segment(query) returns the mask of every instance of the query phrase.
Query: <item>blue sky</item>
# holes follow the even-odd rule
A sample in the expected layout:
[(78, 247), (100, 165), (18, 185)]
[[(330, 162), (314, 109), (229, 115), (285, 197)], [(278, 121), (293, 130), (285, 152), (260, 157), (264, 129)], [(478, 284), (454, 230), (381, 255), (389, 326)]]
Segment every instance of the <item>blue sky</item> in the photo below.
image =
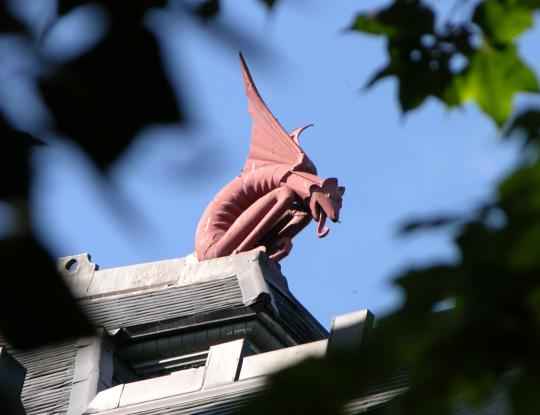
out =
[[(389, 285), (390, 278), (407, 267), (456, 258), (451, 233), (441, 232), (402, 239), (395, 232), (404, 219), (442, 211), (463, 212), (491, 196), (494, 182), (512, 165), (516, 150), (499, 139), (492, 123), (473, 106), (450, 112), (433, 100), (405, 118), (398, 112), (395, 81), (385, 81), (367, 92), (360, 92), (363, 84), (384, 62), (384, 43), (377, 38), (341, 32), (356, 13), (382, 3), (374, 1), (323, 1), (281, 2), (270, 17), (256, 1), (243, 2), (241, 8), (233, 1), (225, 2), (222, 18), (255, 39), (258, 46), (244, 50), (254, 78), (267, 104), (288, 130), (313, 122), (316, 126), (302, 134), (302, 145), (323, 176), (336, 177), (347, 187), (340, 224), (332, 224), (329, 236), (320, 241), (312, 224), (294, 241), (293, 253), (281, 263), (293, 292), (327, 327), (333, 316), (366, 307), (379, 315), (399, 301), (398, 292)], [(248, 151), (250, 125), (236, 51), (213, 39), (199, 26), (169, 21), (156, 14), (150, 21), (162, 35), (169, 53), (170, 77), (189, 86), (185, 92), (197, 122), (190, 132), (166, 127), (145, 132), (112, 171), (116, 188), (139, 213), (144, 225), (134, 226), (112, 210), (88, 161), (75, 147), (59, 142), (38, 153), (39, 182), (34, 196), (37, 209), (35, 220), (41, 235), (56, 257), (88, 251), (102, 268), (184, 256), (192, 252), (195, 227), (204, 208), (218, 190), (239, 172)], [(539, 29), (526, 34), (521, 50), (535, 70), (540, 73)], [(529, 98), (521, 97), (518, 106)]]

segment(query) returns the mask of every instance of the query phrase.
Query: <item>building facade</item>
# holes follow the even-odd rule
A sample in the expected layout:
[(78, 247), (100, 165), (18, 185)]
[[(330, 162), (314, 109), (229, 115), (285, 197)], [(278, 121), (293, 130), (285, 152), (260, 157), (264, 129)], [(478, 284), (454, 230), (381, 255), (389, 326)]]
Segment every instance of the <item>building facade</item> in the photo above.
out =
[[(372, 323), (374, 318), (366, 309), (336, 317), (329, 332), (306, 310), (290, 291), (278, 265), (257, 250), (237, 255), (199, 262), (191, 256), (183, 258), (101, 270), (84, 254), (59, 259), (59, 267), (83, 308), (98, 327), (97, 335), (25, 352), (4, 345), (0, 357), (0, 379), (10, 379), (14, 386), (9, 390), (13, 413), (32, 415), (133, 414), (230, 414), (248, 399), (264, 389), (268, 375), (310, 357), (324, 357), (330, 347), (358, 344)], [(359, 413), (385, 402), (405, 388), (405, 379), (397, 378), (394, 382), (368, 396), (351, 403), (347, 408), (349, 413)]]

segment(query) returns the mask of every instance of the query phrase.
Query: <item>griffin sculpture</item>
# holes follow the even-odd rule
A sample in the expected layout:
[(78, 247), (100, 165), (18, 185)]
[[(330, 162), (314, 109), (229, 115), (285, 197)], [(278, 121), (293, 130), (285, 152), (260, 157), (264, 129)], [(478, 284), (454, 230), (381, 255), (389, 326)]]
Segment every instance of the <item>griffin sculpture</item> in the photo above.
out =
[(299, 145), (299, 136), (309, 125), (287, 133), (265, 104), (254, 83), (244, 58), (240, 53), (241, 66), (248, 102), (248, 109), (253, 121), (249, 154), (241, 173), (218, 193), (203, 213), (197, 228), (195, 246), (196, 255), (199, 260), (203, 260), (231, 255), (263, 246), (270, 258), (277, 262), (288, 255), (292, 247), (292, 239), (313, 219), (318, 222), (317, 235), (321, 238), (327, 235), (329, 230), (325, 223), (327, 218), (338, 222), (345, 188), (338, 185), (338, 180), (334, 178), (323, 179), (317, 175), (316, 167)]

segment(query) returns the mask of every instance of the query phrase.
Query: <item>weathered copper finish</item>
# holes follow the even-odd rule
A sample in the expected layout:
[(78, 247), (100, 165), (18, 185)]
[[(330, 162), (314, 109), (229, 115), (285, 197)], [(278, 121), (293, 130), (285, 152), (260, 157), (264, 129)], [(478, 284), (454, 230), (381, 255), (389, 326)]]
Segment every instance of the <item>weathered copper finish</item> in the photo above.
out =
[(197, 258), (202, 260), (225, 256), (264, 246), (270, 258), (278, 261), (288, 255), (292, 247), (292, 239), (313, 219), (318, 222), (317, 235), (324, 238), (329, 231), (325, 224), (327, 217), (337, 223), (345, 189), (335, 178), (323, 179), (319, 177), (315, 166), (299, 145), (299, 136), (308, 126), (296, 129), (288, 134), (266, 106), (253, 81), (243, 56), (240, 54), (241, 67), (248, 99), (248, 108), (253, 120), (250, 150), (242, 172), (219, 192), (203, 213), (197, 228), (195, 246)]

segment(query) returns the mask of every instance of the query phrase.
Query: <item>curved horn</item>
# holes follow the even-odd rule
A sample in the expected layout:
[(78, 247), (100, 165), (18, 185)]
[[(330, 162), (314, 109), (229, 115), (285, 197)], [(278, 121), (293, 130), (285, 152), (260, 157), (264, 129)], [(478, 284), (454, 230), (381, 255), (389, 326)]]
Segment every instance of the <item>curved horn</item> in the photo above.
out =
[(313, 126), (315, 124), (308, 124), (308, 125), (298, 128), (295, 129), (289, 134), (290, 136), (296, 144), (300, 145), (299, 141), (299, 137), (302, 132), (306, 129)]

